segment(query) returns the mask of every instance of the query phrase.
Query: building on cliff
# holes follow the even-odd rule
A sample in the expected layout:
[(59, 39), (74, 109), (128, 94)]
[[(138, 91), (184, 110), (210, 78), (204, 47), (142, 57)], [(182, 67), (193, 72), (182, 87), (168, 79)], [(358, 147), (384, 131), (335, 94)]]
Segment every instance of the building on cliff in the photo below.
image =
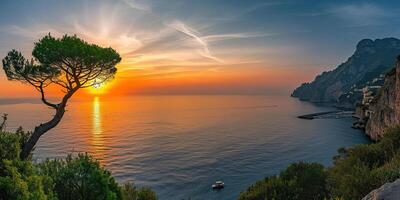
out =
[(356, 128), (364, 128), (367, 135), (373, 140), (379, 140), (383, 136), (384, 132), (387, 128), (392, 127), (400, 123), (400, 56), (398, 56), (395, 66), (385, 77), (383, 86), (379, 89), (376, 95), (372, 95), (369, 90), (365, 90), (364, 98), (361, 104), (357, 105), (356, 112), (357, 117), (359, 118), (359, 122), (355, 123)]
[(373, 100), (377, 93), (381, 87), (380, 85), (372, 86), (365, 86), (362, 90), (363, 94), (361, 104), (364, 105), (369, 106), (369, 105)]

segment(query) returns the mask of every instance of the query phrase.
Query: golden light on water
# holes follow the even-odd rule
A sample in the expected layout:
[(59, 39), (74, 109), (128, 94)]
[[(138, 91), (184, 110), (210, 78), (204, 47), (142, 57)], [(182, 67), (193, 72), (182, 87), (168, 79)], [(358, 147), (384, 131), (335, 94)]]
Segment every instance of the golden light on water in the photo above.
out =
[(92, 120), (92, 131), (94, 135), (102, 134), (101, 119), (101, 115), (100, 104), (99, 97), (95, 96), (97, 97), (94, 97), (93, 102)]
[(104, 141), (102, 125), (101, 106), (100, 102), (99, 97), (95, 96), (93, 100), (92, 107), (92, 138), (91, 143), (93, 150), (94, 155), (99, 159), (101, 160), (102, 155), (104, 150), (103, 145), (104, 147)]

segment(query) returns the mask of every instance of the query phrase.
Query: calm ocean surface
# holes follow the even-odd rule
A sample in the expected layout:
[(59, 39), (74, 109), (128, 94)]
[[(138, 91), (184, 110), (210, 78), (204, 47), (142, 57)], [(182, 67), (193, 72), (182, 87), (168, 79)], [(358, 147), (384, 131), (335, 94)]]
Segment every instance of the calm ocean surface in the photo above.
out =
[[(289, 97), (277, 96), (140, 96), (107, 100), (97, 96), (90, 100), (75, 100), (69, 103), (68, 110), (60, 125), (42, 137), (34, 153), (34, 158), (39, 161), (43, 159), (64, 156), (68, 153), (86, 151), (91, 153), (97, 158), (110, 170), (119, 182), (133, 181), (140, 186), (147, 186), (153, 188), (162, 200), (200, 199), (209, 200), (228, 200), (235, 199), (239, 193), (257, 180), (277, 173), (290, 163), (298, 161), (314, 161), (329, 165), (338, 148), (368, 142), (367, 138), (358, 130), (350, 129), (353, 118), (305, 120), (296, 118), (298, 115), (331, 110), (333, 108), (321, 107)], [(18, 105), (4, 99), (0, 104), (0, 113), (9, 113), (8, 129), (12, 130), (20, 125), (27, 129), (31, 129), (37, 124), (50, 118), (52, 111), (41, 104), (18, 101)], [(220, 179), (226, 183), (225, 189), (218, 191), (211, 190), (211, 184)]]

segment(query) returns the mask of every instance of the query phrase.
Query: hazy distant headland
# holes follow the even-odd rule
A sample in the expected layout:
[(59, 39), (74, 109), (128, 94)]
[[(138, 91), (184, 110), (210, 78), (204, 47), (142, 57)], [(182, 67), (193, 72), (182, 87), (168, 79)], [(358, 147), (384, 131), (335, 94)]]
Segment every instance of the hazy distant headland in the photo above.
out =
[(331, 71), (326, 71), (319, 75), (312, 81), (308, 83), (304, 83), (299, 87), (294, 90), (291, 96), (296, 97), (304, 101), (330, 103), (336, 104), (338, 107), (350, 108), (354, 109), (357, 103), (361, 102), (363, 94), (362, 90), (366, 87), (372, 88), (381, 86), (383, 83), (383, 79), (386, 73), (390, 71), (394, 67), (395, 59), (400, 53), (400, 40), (395, 38), (385, 38), (375, 40), (367, 39), (361, 40), (357, 45), (354, 54), (348, 58), (348, 60), (341, 64), (336, 68)]

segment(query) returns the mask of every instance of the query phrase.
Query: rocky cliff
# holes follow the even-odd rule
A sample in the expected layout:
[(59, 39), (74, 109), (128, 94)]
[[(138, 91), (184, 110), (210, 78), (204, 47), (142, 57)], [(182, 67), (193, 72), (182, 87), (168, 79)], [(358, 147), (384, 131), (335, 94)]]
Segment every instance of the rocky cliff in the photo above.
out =
[(364, 112), (370, 113), (367, 115), (365, 131), (373, 140), (378, 140), (383, 134), (385, 129), (399, 124), (400, 120), (400, 56), (397, 58), (396, 67), (389, 72), (386, 76), (384, 84), (380, 90), (378, 94), (373, 100), (368, 107), (364, 108)]
[(391, 183), (387, 183), (382, 186), (379, 188), (372, 191), (366, 196), (361, 200), (396, 200), (400, 199), (400, 179), (397, 180)]
[(293, 92), (291, 96), (304, 100), (314, 102), (332, 102), (339, 103), (348, 107), (354, 107), (361, 97), (360, 89), (371, 83), (378, 77), (390, 71), (394, 63), (394, 58), (400, 54), (400, 40), (395, 38), (386, 38), (373, 40), (367, 39), (362, 40), (358, 43), (354, 54), (345, 62), (332, 71), (324, 72), (316, 77), (315, 80), (309, 83), (304, 83)]

